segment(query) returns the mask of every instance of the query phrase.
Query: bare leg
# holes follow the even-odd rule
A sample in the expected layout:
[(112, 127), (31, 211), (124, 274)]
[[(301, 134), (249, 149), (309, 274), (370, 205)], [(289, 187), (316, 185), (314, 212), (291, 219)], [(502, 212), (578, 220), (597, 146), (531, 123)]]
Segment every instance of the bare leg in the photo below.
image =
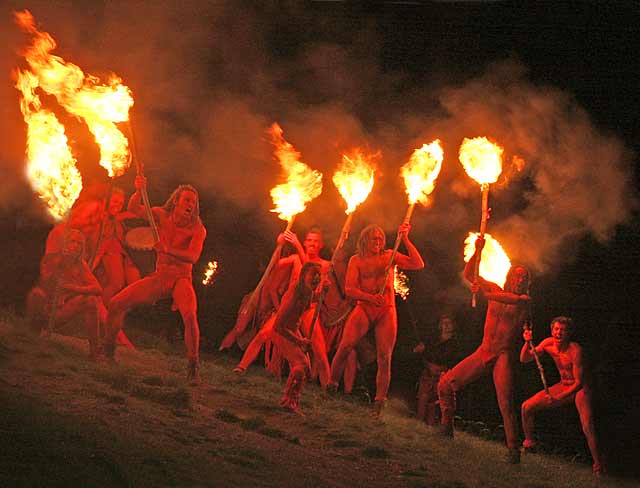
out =
[(183, 319), (185, 330), (184, 338), (186, 347), (187, 359), (192, 363), (197, 363), (199, 358), (199, 345), (200, 335), (199, 326), (197, 318), (197, 299), (190, 279), (179, 279), (174, 286), (173, 295), (174, 302)]
[(348, 355), (344, 371), (343, 379), (344, 385), (344, 392), (347, 394), (351, 394), (354, 386), (357, 373), (357, 353), (354, 348)]
[(575, 398), (575, 404), (579, 414), (583, 432), (586, 438), (593, 460), (593, 472), (598, 474), (607, 472), (604, 460), (598, 444), (595, 429), (593, 413), (591, 406), (591, 401), (589, 393), (583, 388), (576, 393)]
[(386, 401), (391, 375), (391, 365), (392, 353), (395, 345), (397, 333), (397, 324), (396, 311), (392, 307), (385, 315), (379, 319), (374, 331), (376, 339), (377, 359), (378, 368), (376, 380), (376, 393), (375, 400), (379, 402)]
[(349, 355), (357, 343), (367, 332), (370, 324), (368, 318), (362, 309), (356, 306), (346, 322), (341, 341), (337, 351), (333, 359), (331, 367), (331, 384), (338, 386), (340, 379), (343, 375), (347, 359)]
[[(524, 447), (530, 447), (536, 444), (534, 423), (536, 413), (542, 410), (548, 409), (553, 407), (548, 403), (548, 398), (546, 392), (543, 390), (535, 394), (524, 402), (521, 407), (522, 425), (525, 436)], [(563, 391), (566, 387), (560, 383), (551, 386), (549, 390), (552, 396), (556, 396)]]
[(247, 369), (255, 360), (259, 354), (262, 347), (271, 336), (275, 322), (275, 315), (265, 322), (265, 323), (247, 347), (237, 367), (239, 369), (243, 371)]
[(440, 378), (438, 385), (438, 397), (440, 402), (441, 414), (441, 425), (452, 426), (456, 405), (455, 393), (479, 377), (485, 370), (485, 365), (482, 359), (482, 354), (478, 349), (476, 351), (464, 359)]
[(502, 415), (507, 447), (513, 449), (519, 447), (518, 432), (515, 407), (513, 397), (513, 363), (514, 359), (504, 352), (497, 358), (493, 371), (493, 378), (499, 407)]

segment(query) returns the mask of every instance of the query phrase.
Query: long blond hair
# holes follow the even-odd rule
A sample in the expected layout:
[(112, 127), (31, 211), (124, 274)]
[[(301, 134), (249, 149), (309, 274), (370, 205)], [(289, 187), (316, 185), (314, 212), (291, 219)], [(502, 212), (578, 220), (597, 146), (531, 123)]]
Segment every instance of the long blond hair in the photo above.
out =
[(370, 224), (363, 229), (360, 234), (357, 244), (357, 252), (360, 256), (364, 255), (369, 243), (370, 237), (375, 231), (379, 231), (383, 237), (383, 241), (381, 249), (381, 254), (384, 253), (386, 245), (386, 236), (384, 231), (379, 225), (375, 224)]

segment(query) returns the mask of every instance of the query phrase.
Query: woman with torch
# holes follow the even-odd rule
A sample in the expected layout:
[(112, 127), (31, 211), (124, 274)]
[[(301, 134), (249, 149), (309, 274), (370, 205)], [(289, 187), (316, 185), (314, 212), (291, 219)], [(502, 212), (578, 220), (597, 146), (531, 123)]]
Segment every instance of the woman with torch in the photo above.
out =
[[(438, 140), (415, 151), (408, 163), (404, 165), (402, 170), (410, 205), (404, 220), (398, 231), (398, 236), (393, 250), (385, 250), (386, 239), (383, 229), (376, 225), (369, 225), (362, 230), (357, 246), (357, 253), (349, 260), (345, 283), (345, 292), (348, 298), (356, 300), (357, 304), (346, 323), (342, 339), (332, 363), (330, 390), (336, 390), (344, 369), (348, 355), (370, 328), (374, 328), (378, 368), (376, 382), (375, 415), (380, 415), (386, 401), (390, 382), (391, 366), (391, 358), (397, 335), (397, 320), (393, 276), (390, 271), (395, 264), (402, 269), (416, 270), (424, 267), (424, 262), (419, 252), (408, 236), (411, 227), (409, 221), (415, 204), (419, 201), (425, 204), (433, 188), (441, 167), (443, 153)], [(401, 241), (404, 242), (408, 255), (397, 252)]]

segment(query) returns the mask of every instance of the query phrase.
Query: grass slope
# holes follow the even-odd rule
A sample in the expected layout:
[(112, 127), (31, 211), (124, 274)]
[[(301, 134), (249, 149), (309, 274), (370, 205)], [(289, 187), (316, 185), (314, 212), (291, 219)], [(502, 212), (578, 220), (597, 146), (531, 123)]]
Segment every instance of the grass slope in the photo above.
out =
[(185, 386), (184, 357), (157, 349), (118, 352), (118, 365), (89, 363), (86, 340), (55, 334), (48, 339), (26, 335), (21, 318), (6, 316), (0, 319), (0, 424), (0, 486), (118, 486), (401, 487), (458, 488), (469, 487), (542, 487), (633, 486), (632, 482), (610, 478), (594, 479), (588, 467), (538, 455), (527, 455), (520, 466), (504, 464), (504, 446), (459, 433), (454, 441), (439, 440), (427, 427), (411, 418), (402, 403), (391, 401), (384, 420), (373, 420), (366, 407), (342, 398), (327, 398), (318, 387), (311, 385), (304, 391), (302, 407), (307, 417), (284, 413), (277, 406), (284, 385), (255, 368), (246, 376), (233, 375), (231, 359), (221, 355), (204, 355), (202, 371), (204, 384), (196, 388)]

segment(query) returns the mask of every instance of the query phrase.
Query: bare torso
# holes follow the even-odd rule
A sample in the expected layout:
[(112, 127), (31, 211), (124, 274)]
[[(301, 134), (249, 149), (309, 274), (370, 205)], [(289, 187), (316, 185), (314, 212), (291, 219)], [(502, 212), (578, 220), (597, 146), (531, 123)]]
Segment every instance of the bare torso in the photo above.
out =
[(522, 329), (522, 326), (526, 317), (526, 305), (520, 304), (506, 304), (491, 300), (488, 302), (488, 308), (484, 328), (484, 333), (481, 347), (492, 353), (500, 353), (512, 350)]
[(393, 285), (393, 275), (385, 272), (391, 256), (392, 250), (386, 250), (381, 254), (370, 256), (363, 256), (356, 254), (350, 259), (347, 274), (347, 280), (351, 276), (357, 275), (357, 287), (365, 293), (377, 294), (384, 285), (383, 298), (384, 296), (384, 305), (394, 307), (395, 309), (395, 303)]

